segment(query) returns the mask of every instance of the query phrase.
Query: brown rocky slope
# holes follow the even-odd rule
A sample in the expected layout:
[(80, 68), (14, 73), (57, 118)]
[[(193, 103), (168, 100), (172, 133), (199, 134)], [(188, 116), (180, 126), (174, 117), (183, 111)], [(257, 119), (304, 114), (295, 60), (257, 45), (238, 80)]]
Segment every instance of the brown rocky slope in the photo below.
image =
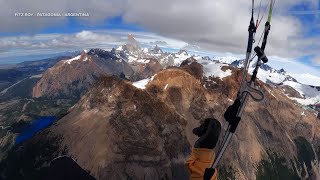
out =
[[(64, 137), (64, 143), (71, 155), (76, 156), (80, 165), (91, 171), (96, 178), (112, 175), (112, 177), (122, 176), (129, 173), (128, 177), (140, 179), (144, 176), (159, 177), (167, 176), (171, 179), (186, 177), (185, 171), (178, 175), (174, 174), (176, 166), (183, 170), (183, 162), (196, 138), (191, 132), (192, 128), (196, 127), (201, 119), (214, 116), (224, 123), (221, 114), (231, 102), (228, 98), (234, 98), (239, 80), (238, 71), (234, 69), (234, 74), (220, 82), (222, 87), (218, 93), (213, 89), (205, 89), (200, 80), (186, 71), (174, 68), (165, 70), (156, 74), (144, 90), (137, 89), (127, 82), (107, 78), (96, 88), (85, 96), (72, 111), (55, 126), (51, 131)], [(231, 165), (237, 170), (237, 178), (242, 179), (254, 179), (256, 171), (254, 165), (267, 156), (267, 149), (271, 148), (289, 158), (296, 157), (297, 149), (294, 143), (295, 138), (302, 136), (311, 141), (315, 135), (319, 144), (320, 124), (312, 113), (295, 106), (293, 102), (279, 92), (272, 90), (270, 86), (259, 82), (258, 84), (266, 94), (266, 100), (262, 104), (250, 101), (238, 130), (224, 158), (224, 163)], [(194, 69), (193, 74), (199, 74), (202, 70), (198, 68), (188, 68)], [(89, 142), (94, 143), (87, 148), (79, 148), (86, 146)], [(307, 115), (301, 116), (302, 110)], [(196, 62), (189, 66), (197, 66)], [(101, 173), (98, 169), (104, 169)]]
[[(111, 178), (112, 179), (126, 178), (141, 179), (145, 178), (148, 179), (167, 179), (184, 179), (188, 177), (188, 173), (184, 167), (184, 161), (186, 157), (190, 152), (191, 147), (186, 132), (193, 116), (186, 118), (183, 116), (188, 107), (196, 101), (194, 98), (202, 90), (200, 82), (184, 71), (180, 70), (167, 70), (161, 72), (154, 77), (154, 79), (147, 89), (151, 91), (150, 93), (133, 87), (130, 82), (123, 81), (112, 77), (105, 77), (96, 88), (89, 93), (74, 107), (70, 113), (49, 130), (53, 133), (63, 137), (63, 144), (71, 155), (77, 159), (79, 164), (86, 169), (91, 171), (94, 176), (99, 179)], [(172, 99), (168, 103), (153, 94), (164, 90), (163, 99)], [(165, 85), (160, 83), (168, 83), (167, 89), (164, 89)], [(195, 83), (190, 85), (190, 81)]]
[(44, 97), (42, 96), (51, 97), (65, 96), (69, 97), (74, 96), (79, 96), (93, 85), (96, 81), (101, 75), (116, 75), (120, 76), (122, 74), (126, 77), (133, 75), (133, 71), (129, 64), (128, 64), (115, 54), (111, 52), (100, 49), (92, 49), (88, 52), (84, 51), (78, 56), (74, 58), (67, 60), (63, 60), (59, 62), (54, 66), (46, 71), (42, 77), (33, 89), (33, 97)]

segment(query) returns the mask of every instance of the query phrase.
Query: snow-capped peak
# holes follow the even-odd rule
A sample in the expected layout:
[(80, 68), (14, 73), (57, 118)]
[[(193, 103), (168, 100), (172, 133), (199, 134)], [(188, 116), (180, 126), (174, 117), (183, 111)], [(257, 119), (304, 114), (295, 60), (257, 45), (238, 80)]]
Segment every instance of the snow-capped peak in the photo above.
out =
[(75, 57), (64, 61), (64, 63), (66, 63), (71, 64), (72, 62), (80, 59), (81, 55), (79, 55)]
[(123, 46), (122, 45), (120, 46), (115, 50), (119, 51), (122, 51), (123, 50)]
[[(262, 64), (259, 69), (259, 71), (257, 77), (260, 80), (266, 83), (269, 83), (275, 85), (282, 86), (282, 85), (291, 87), (292, 88), (298, 92), (303, 98), (295, 97), (288, 97), (294, 100), (303, 105), (315, 104), (320, 103), (320, 88), (318, 89), (314, 87), (307, 85), (301, 84), (286, 71), (283, 68), (279, 70), (273, 68), (267, 64)], [(218, 59), (219, 62), (221, 62), (229, 64), (234, 67), (239, 68), (245, 67), (244, 66), (244, 60), (233, 60), (236, 58), (230, 57), (218, 57), (220, 58), (215, 58), (213, 59)], [(252, 63), (253, 64), (250, 64), (248, 72), (252, 74), (256, 64)]]
[(156, 46), (149, 49), (148, 48), (148, 53), (155, 54), (162, 54), (163, 53), (162, 49), (158, 46), (156, 44)]
[(149, 51), (148, 48), (143, 48), (143, 52), (146, 53), (150, 52)]
[(82, 60), (82, 61), (86, 61), (88, 60), (88, 56), (87, 55), (88, 51), (87, 49), (83, 49), (80, 55), (79, 55), (75, 57), (64, 61), (64, 63), (70, 64), (75, 61)]
[[(261, 64), (259, 70), (259, 72), (257, 76), (260, 80), (266, 83), (280, 84), (287, 80), (296, 81), (292, 76), (283, 69), (278, 70), (271, 67), (267, 64)], [(245, 60), (235, 60), (231, 62), (230, 65), (237, 68), (241, 68), (245, 66), (244, 65)], [(218, 58), (220, 59), (219, 62), (226, 62), (228, 63), (233, 59), (229, 57), (227, 58)], [(252, 73), (256, 65), (256, 64), (251, 62), (248, 72), (251, 73)]]
[(202, 59), (205, 60), (211, 61), (211, 58), (208, 56), (203, 56)]

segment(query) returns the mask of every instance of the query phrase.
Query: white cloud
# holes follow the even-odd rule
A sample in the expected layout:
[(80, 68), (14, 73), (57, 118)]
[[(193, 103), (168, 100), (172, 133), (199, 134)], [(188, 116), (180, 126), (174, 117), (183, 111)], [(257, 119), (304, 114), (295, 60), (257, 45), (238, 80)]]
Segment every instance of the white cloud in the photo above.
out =
[[(183, 40), (189, 43), (198, 45), (209, 50), (223, 52), (243, 53), (245, 49), (247, 40), (247, 31), (250, 15), (251, 1), (240, 0), (229, 0), (231, 1), (219, 0), (214, 1), (208, 0), (202, 0), (198, 1), (188, 0), (182, 2), (178, 0), (165, 0), (159, 1), (139, 0), (129, 1), (127, 8), (124, 12), (124, 19), (128, 22), (138, 24), (162, 35), (172, 37)], [(307, 4), (314, 1), (288, 0), (279, 2), (276, 10), (281, 9), (281, 11), (276, 11), (272, 21), (272, 26), (266, 51), (271, 55), (275, 55), (283, 57), (295, 57), (304, 55), (303, 49), (312, 43), (306, 44), (302, 35), (305, 28), (298, 19), (292, 16), (286, 15), (283, 9), (288, 9), (294, 5), (303, 2)], [(263, 29), (263, 22), (257, 35), (256, 39), (260, 38), (260, 33)], [(267, 6), (267, 1), (265, 1), (264, 7)]]
[[(159, 1), (155, 0), (76, 0), (72, 1), (66, 0), (51, 1), (41, 0), (0, 0), (1, 5), (0, 10), (0, 32), (28, 31), (33, 33), (42, 28), (47, 27), (61, 27), (69, 20), (64, 17), (56, 18), (49, 17), (45, 18), (29, 17), (14, 17), (14, 13), (19, 12), (88, 12), (91, 16), (87, 18), (76, 18), (89, 26), (99, 23), (103, 20), (117, 16), (122, 16), (125, 21), (130, 23), (134, 23), (155, 33), (163, 36), (181, 40), (189, 44), (196, 45), (211, 51), (222, 52), (243, 53), (247, 42), (247, 28), (250, 16), (251, 1), (245, 0), (200, 0), (196, 1), (192, 0), (163, 0)], [(277, 2), (273, 19), (272, 20), (272, 27), (269, 38), (269, 42), (266, 50), (268, 54), (284, 57), (294, 57), (301, 56), (312, 53), (305, 50), (310, 46), (314, 46), (314, 49), (320, 49), (320, 44), (312, 44), (316, 41), (305, 41), (303, 34), (305, 28), (297, 18), (288, 14), (288, 10), (292, 7), (300, 3), (306, 4), (312, 9), (318, 6), (318, 0), (282, 0)], [(261, 15), (268, 6), (269, 1), (262, 1)], [(263, 21), (256, 37), (257, 40), (263, 29)], [(258, 4), (257, 1), (255, 11), (257, 11)]]

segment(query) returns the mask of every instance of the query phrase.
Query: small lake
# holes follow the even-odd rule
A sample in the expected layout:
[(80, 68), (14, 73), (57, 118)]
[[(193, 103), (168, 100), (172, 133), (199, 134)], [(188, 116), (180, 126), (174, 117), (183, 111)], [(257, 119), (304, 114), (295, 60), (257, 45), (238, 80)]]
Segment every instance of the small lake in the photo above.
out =
[(22, 129), (21, 133), (17, 136), (15, 141), (15, 145), (17, 145), (27, 140), (32, 137), (38, 132), (44, 129), (52, 124), (56, 119), (56, 117), (54, 116), (45, 116), (47, 117), (42, 117), (33, 121), (32, 122), (32, 123), (22, 128)]

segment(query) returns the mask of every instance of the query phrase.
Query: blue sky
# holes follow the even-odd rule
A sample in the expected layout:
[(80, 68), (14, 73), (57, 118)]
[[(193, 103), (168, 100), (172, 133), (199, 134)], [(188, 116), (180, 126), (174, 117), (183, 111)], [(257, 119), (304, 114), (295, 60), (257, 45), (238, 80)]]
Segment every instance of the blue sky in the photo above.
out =
[(80, 32), (84, 30), (92, 30), (90, 31), (99, 30), (122, 30), (136, 32), (145, 31), (145, 30), (137, 25), (130, 23), (124, 23), (121, 16), (117, 16), (109, 19), (106, 19), (102, 21), (97, 24), (88, 24), (84, 23), (78, 19), (73, 17), (68, 17), (66, 23), (65, 23), (61, 25), (51, 27), (51, 26), (40, 29), (30, 32), (19, 31), (17, 32), (0, 32), (0, 37), (15, 36), (20, 36), (34, 34), (38, 34), (59, 33), (66, 33), (70, 34)]
[[(58, 2), (38, 0), (31, 0), (27, 4), (22, 0), (2, 0), (4, 5), (0, 9), (0, 23), (5, 26), (0, 26), (0, 63), (15, 63), (20, 61), (46, 58), (59, 53), (97, 47), (106, 49), (120, 45), (125, 42), (127, 33), (133, 33), (146, 45), (152, 45), (157, 41), (166, 41), (168, 46), (163, 48), (172, 49), (187, 48), (200, 47), (201, 51), (215, 55), (231, 54), (237, 57), (243, 57), (246, 48), (247, 28), (250, 16), (251, 0), (229, 0), (233, 2), (221, 0), (212, 1), (208, 0), (193, 1), (165, 0), (160, 1), (152, 0), (77, 0), (72, 2), (68, 0), (62, 0)], [(286, 69), (287, 61), (293, 65), (287, 70), (298, 74), (309, 73), (315, 76), (320, 76), (320, 56), (317, 51), (320, 47), (320, 27), (319, 0), (283, 0), (276, 3), (266, 54), (276, 58), (270, 63), (278, 68), (282, 67)], [(13, 13), (20, 12), (71, 12), (88, 12), (91, 17), (15, 17)], [(268, 7), (269, 0), (262, 0), (262, 10)], [(260, 37), (263, 27), (261, 25), (256, 37)], [(255, 11), (257, 12), (259, 1), (256, 1)], [(303, 65), (304, 69), (298, 68), (299, 64)]]

